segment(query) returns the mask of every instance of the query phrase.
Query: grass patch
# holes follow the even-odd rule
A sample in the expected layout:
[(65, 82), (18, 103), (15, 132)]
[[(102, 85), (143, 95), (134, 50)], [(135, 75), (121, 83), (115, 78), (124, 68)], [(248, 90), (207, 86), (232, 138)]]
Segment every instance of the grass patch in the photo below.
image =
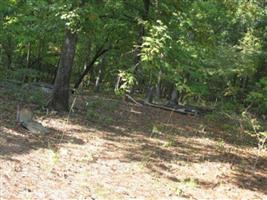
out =
[(119, 106), (119, 102), (98, 98), (88, 101), (86, 104), (86, 116), (87, 120), (95, 122), (97, 122), (105, 124), (112, 124), (114, 121), (115, 120), (111, 117), (114, 112)]

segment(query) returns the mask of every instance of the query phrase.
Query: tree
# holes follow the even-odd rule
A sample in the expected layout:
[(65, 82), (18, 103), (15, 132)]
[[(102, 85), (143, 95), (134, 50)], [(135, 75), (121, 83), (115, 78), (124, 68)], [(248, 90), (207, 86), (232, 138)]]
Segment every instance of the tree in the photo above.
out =
[[(130, 92), (134, 86), (140, 93), (144, 94), (148, 87), (157, 89), (152, 91), (157, 92), (157, 101), (170, 100), (172, 90), (175, 102), (195, 104), (201, 103), (223, 105), (237, 105), (242, 108), (250, 105), (253, 110), (258, 113), (266, 112), (266, 54), (267, 50), (266, 33), (267, 16), (266, 1), (262, 0), (248, 1), (224, 1), (218, 0), (190, 1), (186, 0), (168, 1), (137, 0), (127, 1), (118, 0), (108, 1), (63, 0), (53, 1), (42, 0), (36, 1), (31, 0), (23, 1), (14, 0), (0, 2), (0, 24), (2, 28), (0, 32), (0, 77), (10, 78), (25, 82), (34, 81), (55, 82), (55, 89), (50, 105), (59, 110), (67, 110), (70, 84), (77, 89), (85, 79), (84, 87), (98, 83), (102, 76), (101, 84), (112, 91), (118, 76), (118, 82), (116, 90)], [(103, 56), (105, 61), (105, 73), (94, 66), (102, 67)]]
[[(70, 80), (75, 54), (78, 34), (78, 30), (82, 28), (82, 17), (83, 11), (82, 7), (85, 3), (85, 0), (77, 3), (69, 3), (70, 8), (64, 9), (61, 12), (61, 19), (65, 20), (66, 24), (65, 37), (61, 52), (60, 60), (57, 73), (55, 80), (53, 94), (52, 99), (50, 103), (50, 107), (57, 110), (62, 111), (69, 111), (69, 102), (70, 84)], [(61, 9), (59, 6), (59, 10)]]
[(67, 29), (61, 55), (58, 69), (54, 85), (53, 96), (50, 105), (53, 108), (57, 110), (64, 111), (68, 111), (69, 107), (69, 99), (70, 87), (69, 89), (71, 72), (74, 60), (77, 40), (77, 33), (74, 33)]

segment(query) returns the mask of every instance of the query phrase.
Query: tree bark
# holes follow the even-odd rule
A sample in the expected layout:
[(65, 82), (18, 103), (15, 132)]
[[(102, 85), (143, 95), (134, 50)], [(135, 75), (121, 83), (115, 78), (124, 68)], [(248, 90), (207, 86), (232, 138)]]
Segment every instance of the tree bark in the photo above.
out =
[(7, 68), (10, 69), (12, 64), (12, 55), (11, 54), (7, 54)]
[(169, 101), (168, 105), (172, 106), (176, 106), (178, 103), (178, 93), (176, 87), (174, 86), (172, 91), (170, 100)]
[(150, 86), (148, 89), (147, 94), (146, 102), (151, 103), (153, 103), (154, 95), (154, 90), (155, 90), (154, 86)]
[(65, 35), (65, 40), (63, 46), (62, 53), (61, 53), (59, 65), (55, 81), (54, 86), (53, 96), (50, 104), (52, 108), (56, 110), (63, 111), (68, 111), (69, 107), (69, 88), (71, 72), (74, 60), (76, 47), (77, 39), (77, 35), (76, 33), (72, 33), (71, 31), (67, 29)]

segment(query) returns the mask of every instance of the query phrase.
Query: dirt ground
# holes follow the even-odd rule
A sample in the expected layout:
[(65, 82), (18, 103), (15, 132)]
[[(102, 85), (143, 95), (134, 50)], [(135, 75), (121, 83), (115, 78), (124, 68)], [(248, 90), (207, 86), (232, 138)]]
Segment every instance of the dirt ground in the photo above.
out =
[[(86, 113), (84, 102), (91, 100), (84, 98), (77, 102), (77, 106), (71, 115), (40, 112), (35, 113), (36, 119), (51, 130), (50, 134), (44, 136), (31, 134), (15, 124), (16, 112), (16, 101), (0, 92), (0, 200), (11, 199), (89, 199), (93, 200), (108, 199), (112, 200), (117, 199), (240, 199), (267, 199), (267, 157), (266, 152), (261, 152), (255, 168), (254, 164), (258, 153), (256, 148), (248, 144), (242, 144), (244, 138), (240, 137), (240, 143), (231, 136), (238, 133), (232, 133), (219, 129), (224, 124), (214, 124), (200, 117), (187, 116), (160, 110), (156, 108), (142, 107), (119, 101), (116, 108), (108, 109), (99, 105), (89, 117)], [(106, 102), (116, 101), (106, 98)]]

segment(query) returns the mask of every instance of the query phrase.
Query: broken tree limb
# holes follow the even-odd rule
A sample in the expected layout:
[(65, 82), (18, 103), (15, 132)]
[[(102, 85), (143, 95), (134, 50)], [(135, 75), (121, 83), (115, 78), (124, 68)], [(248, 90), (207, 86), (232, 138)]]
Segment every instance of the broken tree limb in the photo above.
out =
[(108, 41), (108, 37), (107, 37), (104, 42), (97, 50), (94, 56), (91, 61), (87, 64), (86, 63), (86, 67), (85, 69), (77, 81), (74, 86), (74, 89), (78, 89), (84, 78), (92, 69), (94, 66), (96, 61), (103, 55), (107, 52), (111, 50), (112, 48), (112, 46), (110, 46), (106, 48), (105, 47), (105, 46)]
[(168, 107), (156, 104), (149, 103), (144, 101), (144, 104), (149, 106), (165, 110), (174, 112), (182, 114), (188, 114), (195, 115), (194, 113), (188, 112), (183, 108), (180, 109), (179, 107), (179, 109), (173, 108)]
[(129, 100), (139, 106), (143, 106), (144, 105), (140, 103), (134, 99), (134, 98), (127, 94), (125, 94), (125, 100)]
[(156, 104), (148, 102), (145, 100), (136, 100), (128, 94), (125, 95), (125, 100), (128, 101), (130, 101), (134, 103), (139, 106), (143, 106), (145, 105), (150, 106), (156, 108), (162, 109), (168, 111), (175, 112), (181, 114), (185, 114), (189, 115), (198, 116), (204, 113), (205, 113), (203, 107), (202, 109), (198, 109), (194, 108), (191, 106), (184, 106), (178, 105), (174, 107), (163, 105)]
[(142, 103), (140, 103), (128, 94), (125, 95), (125, 100), (130, 101), (134, 103), (139, 106), (141, 106), (145, 105), (150, 106), (152, 107), (161, 109), (174, 112), (181, 114), (184, 114), (197, 115), (197, 112), (193, 112), (188, 110), (189, 109), (183, 108), (173, 108), (161, 105), (150, 103), (146, 101), (142, 101)]

